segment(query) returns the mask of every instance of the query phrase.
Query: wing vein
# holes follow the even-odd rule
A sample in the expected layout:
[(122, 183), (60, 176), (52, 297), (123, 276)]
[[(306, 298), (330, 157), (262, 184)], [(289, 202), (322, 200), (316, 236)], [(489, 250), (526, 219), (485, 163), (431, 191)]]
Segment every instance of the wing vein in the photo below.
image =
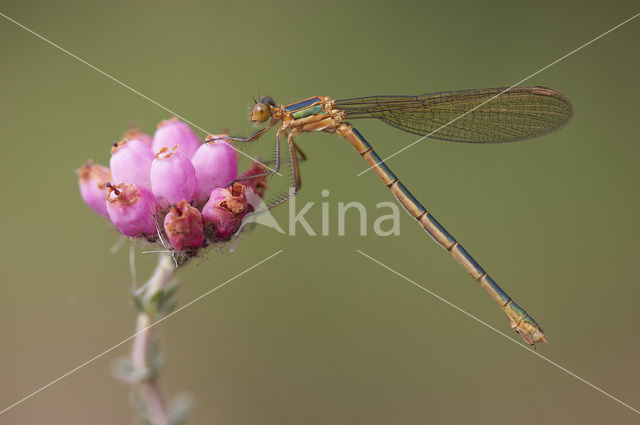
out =
[[(372, 96), (359, 98), (336, 100), (336, 108), (345, 111), (347, 119), (376, 118), (407, 132), (424, 136), (438, 130), (428, 137), (444, 140), (473, 143), (500, 143), (533, 138), (555, 131), (568, 123), (573, 114), (573, 107), (570, 101), (562, 94), (550, 88), (534, 86), (514, 87), (492, 100), (507, 88), (480, 89), (435, 93), (416, 96)], [(461, 116), (476, 107), (468, 114)]]

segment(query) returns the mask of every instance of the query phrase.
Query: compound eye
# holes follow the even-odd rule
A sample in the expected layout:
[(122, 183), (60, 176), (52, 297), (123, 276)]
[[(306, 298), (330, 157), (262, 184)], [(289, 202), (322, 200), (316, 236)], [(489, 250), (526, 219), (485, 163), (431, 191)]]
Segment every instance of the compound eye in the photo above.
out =
[(267, 105), (275, 107), (276, 105), (276, 104), (272, 97), (268, 96), (264, 96), (259, 99), (260, 104), (261, 103), (263, 103)]
[(264, 122), (270, 118), (271, 114), (271, 108), (266, 104), (261, 102), (254, 105), (250, 115), (249, 120), (253, 122)]

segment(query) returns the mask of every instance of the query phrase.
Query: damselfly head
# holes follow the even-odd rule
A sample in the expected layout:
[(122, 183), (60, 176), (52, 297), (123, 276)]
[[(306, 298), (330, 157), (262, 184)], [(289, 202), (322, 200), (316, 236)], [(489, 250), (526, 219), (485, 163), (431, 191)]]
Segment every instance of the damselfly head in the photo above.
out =
[(263, 96), (255, 103), (251, 109), (249, 117), (249, 121), (256, 123), (261, 123), (267, 121), (271, 116), (271, 108), (276, 106), (275, 101), (271, 97), (267, 96)]

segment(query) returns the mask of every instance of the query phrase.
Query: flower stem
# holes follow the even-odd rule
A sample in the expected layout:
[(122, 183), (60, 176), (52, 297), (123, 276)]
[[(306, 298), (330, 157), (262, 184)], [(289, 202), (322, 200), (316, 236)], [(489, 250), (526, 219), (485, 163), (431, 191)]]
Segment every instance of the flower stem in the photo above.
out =
[(134, 340), (131, 358), (131, 363), (136, 374), (139, 378), (133, 381), (134, 390), (137, 390), (147, 421), (150, 425), (169, 425), (168, 417), (165, 402), (157, 383), (159, 361), (157, 357), (157, 353), (153, 346), (154, 342), (154, 327), (150, 327), (163, 313), (161, 306), (164, 292), (168, 284), (173, 280), (176, 268), (171, 256), (161, 253), (157, 266), (153, 274), (145, 285), (145, 290), (140, 301), (143, 308), (137, 317), (136, 328), (137, 335)]

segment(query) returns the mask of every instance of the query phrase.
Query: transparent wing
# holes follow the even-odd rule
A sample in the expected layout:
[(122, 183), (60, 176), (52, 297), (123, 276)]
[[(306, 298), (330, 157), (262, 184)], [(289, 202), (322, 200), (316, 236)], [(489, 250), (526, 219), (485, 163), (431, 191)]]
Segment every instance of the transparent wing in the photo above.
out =
[(498, 143), (515, 141), (537, 137), (559, 129), (570, 121), (573, 114), (573, 107), (570, 101), (562, 94), (550, 88), (533, 86), (525, 87), (503, 88), (464, 90), (427, 94), (416, 96), (372, 96), (359, 98), (336, 100), (336, 108), (345, 111), (347, 119), (376, 118), (407, 132), (432, 138), (452, 141), (474, 143)]

